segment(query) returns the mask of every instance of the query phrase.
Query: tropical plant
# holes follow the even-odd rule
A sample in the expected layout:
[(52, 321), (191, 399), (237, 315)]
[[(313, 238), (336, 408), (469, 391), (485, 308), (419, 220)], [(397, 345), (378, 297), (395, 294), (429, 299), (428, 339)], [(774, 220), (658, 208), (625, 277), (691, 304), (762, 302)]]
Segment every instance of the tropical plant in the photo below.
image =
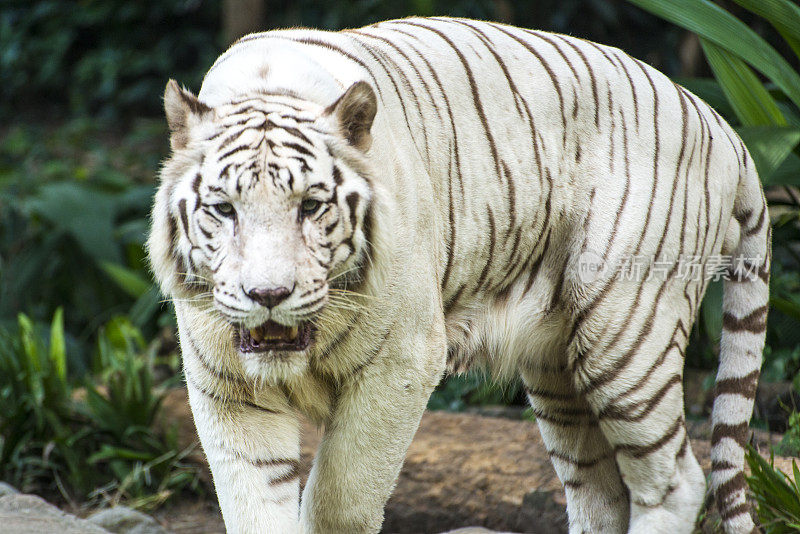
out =
[(143, 245), (146, 236), (155, 170), (166, 147), (163, 121), (139, 121), (123, 135), (106, 121), (72, 120), (55, 128), (41, 125), (19, 125), (10, 128), (5, 137), (0, 138), (0, 324), (13, 325), (19, 312), (24, 311), (36, 324), (46, 321), (59, 305), (65, 307), (65, 335), (67, 344), (76, 350), (69, 350), (71, 373), (82, 376), (90, 363), (79, 358), (91, 353), (98, 327), (116, 314), (127, 312), (138, 328), (143, 328), (148, 337), (154, 335), (159, 325), (170, 324), (170, 314), (162, 311), (160, 299), (147, 271)]
[(522, 395), (522, 385), (520, 380), (514, 380), (501, 384), (491, 381), (487, 381), (483, 373), (475, 370), (464, 374), (451, 376), (444, 380), (434, 391), (427, 405), (428, 409), (435, 410), (461, 411), (470, 406), (495, 405), (508, 405), (517, 403)]
[(198, 84), (204, 71), (219, 52), (219, 45), (214, 39), (219, 22), (220, 0), (115, 0), (68, 2), (61, 0), (4, 0), (0, 18), (0, 77), (4, 82), (0, 88), (0, 116), (16, 117), (22, 104), (41, 114), (59, 107), (84, 114), (114, 116), (126, 111), (137, 114), (157, 112), (161, 106), (158, 98), (168, 77), (177, 77), (185, 83)]
[(775, 448), (776, 453), (786, 456), (800, 457), (800, 412), (796, 411), (792, 411), (788, 418), (787, 425), (787, 429), (780, 442)]
[(751, 446), (746, 453), (746, 459), (750, 467), (751, 473), (747, 480), (755, 498), (759, 519), (767, 534), (791, 534), (800, 531), (800, 475), (800, 471), (795, 460), (792, 461), (792, 476), (787, 475), (774, 467), (774, 458), (771, 454), (769, 463)]
[(181, 450), (177, 445), (175, 434), (158, 432), (156, 422), (163, 392), (153, 386), (152, 367), (158, 347), (146, 347), (140, 333), (127, 318), (117, 317), (104, 327), (99, 338), (97, 358), (105, 367), (99, 378), (105, 385), (97, 386), (95, 381), (69, 379), (63, 317), (60, 308), (52, 320), (48, 344), (44, 343), (30, 318), (20, 313), (17, 329), (0, 329), (0, 402), (4, 408), (0, 416), (0, 477), (25, 491), (60, 497), (70, 502), (107, 501), (114, 503), (122, 501), (137, 507), (148, 507), (162, 502), (184, 489), (198, 489), (198, 467), (184, 460), (191, 450)]

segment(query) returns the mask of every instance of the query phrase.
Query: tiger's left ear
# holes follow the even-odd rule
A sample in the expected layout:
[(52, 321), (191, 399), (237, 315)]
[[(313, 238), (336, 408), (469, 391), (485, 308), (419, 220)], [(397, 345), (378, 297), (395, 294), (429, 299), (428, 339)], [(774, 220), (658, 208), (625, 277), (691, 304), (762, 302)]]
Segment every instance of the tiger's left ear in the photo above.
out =
[(377, 99), (371, 86), (363, 81), (359, 81), (349, 87), (342, 96), (325, 110), (325, 114), (333, 116), (337, 121), (342, 133), (351, 145), (363, 151), (368, 150), (372, 142), (370, 130), (377, 111)]
[(190, 127), (199, 122), (206, 115), (212, 112), (212, 108), (203, 103), (191, 92), (180, 87), (174, 79), (170, 79), (167, 84), (164, 95), (164, 108), (171, 135), (169, 140), (173, 151), (184, 148), (188, 144)]

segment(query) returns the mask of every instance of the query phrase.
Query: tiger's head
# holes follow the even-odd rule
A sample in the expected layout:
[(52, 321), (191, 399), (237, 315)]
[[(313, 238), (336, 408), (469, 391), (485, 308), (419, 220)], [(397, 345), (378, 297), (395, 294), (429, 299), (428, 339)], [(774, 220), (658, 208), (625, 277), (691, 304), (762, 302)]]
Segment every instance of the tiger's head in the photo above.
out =
[(218, 315), (233, 327), (232, 341), (243, 359), (284, 360), (307, 353), (313, 343), (315, 318), (328, 303), (329, 291), (357, 279), (369, 253), (369, 224), (372, 190), (365, 155), (371, 143), (370, 129), (377, 109), (375, 94), (366, 82), (355, 83), (327, 108), (287, 94), (255, 93), (229, 103), (211, 108), (171, 79), (164, 96), (172, 153), (161, 170), (161, 182), (156, 197), (148, 248), (152, 267), (165, 295), (210, 304)]

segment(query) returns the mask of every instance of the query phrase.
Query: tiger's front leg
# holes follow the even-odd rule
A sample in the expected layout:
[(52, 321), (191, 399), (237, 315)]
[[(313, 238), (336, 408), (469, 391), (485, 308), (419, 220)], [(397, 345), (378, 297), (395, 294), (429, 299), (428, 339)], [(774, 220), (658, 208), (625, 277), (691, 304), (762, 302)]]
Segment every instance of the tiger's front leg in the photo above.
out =
[(277, 393), (273, 402), (259, 394), (259, 404), (250, 401), (238, 402), (224, 396), (223, 392), (205, 390), (188, 366), (186, 373), (190, 404), (200, 439), (211, 469), (227, 532), (231, 534), (282, 533), (300, 533), (298, 522), (299, 498), (298, 464), (300, 455), (299, 420), (289, 409), (284, 410)]
[(383, 519), (383, 509), (398, 476), (408, 448), (416, 431), (430, 395), (440, 378), (444, 368), (446, 351), (442, 326), (425, 336), (412, 337), (393, 328), (372, 359), (342, 386), (331, 422), (327, 426), (303, 495), (301, 510), (301, 523), (308, 534), (379, 532)]

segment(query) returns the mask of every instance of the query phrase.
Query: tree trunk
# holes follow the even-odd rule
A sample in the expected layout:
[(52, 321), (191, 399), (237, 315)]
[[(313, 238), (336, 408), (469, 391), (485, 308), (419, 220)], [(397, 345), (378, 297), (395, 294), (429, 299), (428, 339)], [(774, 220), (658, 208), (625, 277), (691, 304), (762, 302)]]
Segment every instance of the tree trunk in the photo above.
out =
[(229, 44), (249, 33), (265, 30), (266, 0), (223, 0), (222, 8), (223, 14), (223, 34), (226, 41)]

